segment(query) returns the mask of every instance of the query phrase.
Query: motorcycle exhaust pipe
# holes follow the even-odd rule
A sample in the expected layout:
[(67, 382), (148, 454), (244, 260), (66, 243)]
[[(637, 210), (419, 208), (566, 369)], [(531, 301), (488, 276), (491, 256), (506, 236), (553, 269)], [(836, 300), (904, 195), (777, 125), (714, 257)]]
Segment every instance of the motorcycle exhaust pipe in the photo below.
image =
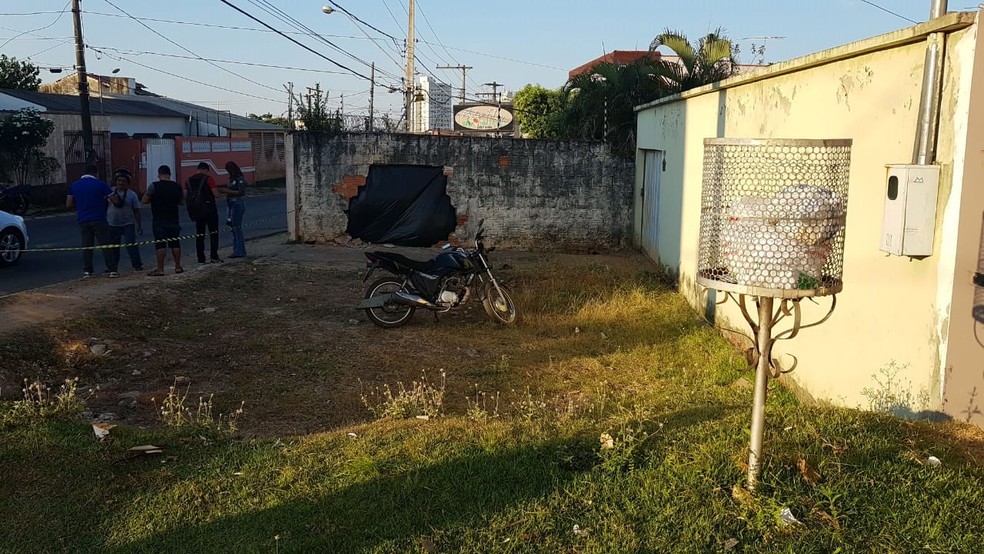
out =
[(418, 308), (422, 308), (434, 310), (439, 309), (439, 307), (423, 298), (417, 295), (408, 293), (404, 291), (398, 291), (393, 293), (376, 296), (372, 298), (363, 300), (358, 309), (375, 308), (380, 308), (389, 302), (393, 302)]

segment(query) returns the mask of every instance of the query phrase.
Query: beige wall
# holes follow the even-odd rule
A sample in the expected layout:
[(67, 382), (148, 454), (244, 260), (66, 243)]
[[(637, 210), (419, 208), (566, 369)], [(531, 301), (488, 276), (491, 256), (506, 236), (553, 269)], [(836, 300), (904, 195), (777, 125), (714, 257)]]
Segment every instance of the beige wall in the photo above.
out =
[[(844, 288), (832, 320), (779, 345), (780, 362), (789, 366), (794, 355), (800, 363), (790, 377), (813, 396), (845, 405), (867, 407), (869, 398), (864, 388), (884, 389), (873, 378), (892, 362), (902, 367), (891, 386), (913, 410), (939, 410), (943, 404), (941, 360), (946, 360), (951, 321), (948, 317), (953, 286), (957, 228), (963, 211), (959, 203), (963, 181), (958, 180), (952, 194), (950, 183), (955, 168), (963, 179), (967, 105), (970, 101), (977, 28), (970, 14), (951, 14), (943, 20), (789, 62), (688, 94), (684, 98), (643, 109), (638, 115), (639, 149), (666, 150), (667, 167), (662, 176), (659, 213), (659, 262), (679, 274), (682, 290), (695, 306), (705, 307), (694, 279), (697, 253), (704, 137), (853, 139), (850, 189), (844, 263)], [(887, 256), (879, 250), (886, 163), (911, 163), (925, 50), (924, 34), (934, 26), (949, 30), (938, 158), (942, 171), (934, 255), (921, 260)], [(732, 306), (720, 306), (717, 321), (742, 329), (746, 324)], [(803, 301), (805, 319), (818, 318), (825, 310)], [(636, 238), (640, 237), (641, 217), (636, 209)], [(974, 171), (984, 170), (984, 159), (979, 158)], [(959, 229), (961, 239), (971, 231), (967, 229)], [(976, 209), (978, 228), (981, 208)]]

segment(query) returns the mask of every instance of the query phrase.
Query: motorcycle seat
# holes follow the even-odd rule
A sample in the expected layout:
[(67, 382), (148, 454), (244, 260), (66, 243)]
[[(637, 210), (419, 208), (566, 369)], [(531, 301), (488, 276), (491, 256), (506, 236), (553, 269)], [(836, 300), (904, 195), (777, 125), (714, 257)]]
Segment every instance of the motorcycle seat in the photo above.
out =
[(378, 259), (389, 261), (401, 266), (411, 269), (424, 272), (433, 272), (436, 268), (434, 259), (423, 261), (414, 260), (400, 254), (394, 253), (377, 251), (371, 254)]

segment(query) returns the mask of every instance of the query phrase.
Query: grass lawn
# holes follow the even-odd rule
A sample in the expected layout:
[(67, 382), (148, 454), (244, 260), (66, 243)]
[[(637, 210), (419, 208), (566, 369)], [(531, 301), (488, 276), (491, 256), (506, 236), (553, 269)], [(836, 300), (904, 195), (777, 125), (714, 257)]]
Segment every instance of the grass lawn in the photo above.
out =
[[(335, 263), (275, 261), (221, 266), (194, 280), (174, 281), (49, 325), (26, 329), (0, 338), (0, 552), (798, 552), (980, 552), (984, 541), (984, 431), (964, 425), (905, 421), (881, 414), (802, 404), (775, 382), (769, 396), (762, 481), (755, 496), (742, 490), (752, 390), (734, 383), (750, 374), (743, 355), (707, 326), (640, 256), (534, 256), (502, 253), (495, 261), (514, 267), (503, 272), (524, 315), (520, 325), (506, 329), (487, 322), (480, 307), (437, 322), (423, 312), (405, 329), (376, 330), (353, 308), (361, 292), (358, 260)], [(73, 415), (72, 404), (59, 410), (16, 402), (22, 378), (52, 384), (77, 377), (84, 409), (95, 414), (113, 411), (120, 421), (106, 442), (96, 441), (89, 421)], [(194, 421), (158, 415), (175, 380)], [(134, 457), (127, 449), (146, 444), (160, 446), (164, 454)], [(233, 432), (224, 421), (242, 401), (246, 411)], [(212, 417), (197, 415), (199, 399), (212, 397)], [(787, 507), (801, 524), (785, 524), (778, 515)], [(92, 342), (108, 345), (105, 355), (90, 354)]]

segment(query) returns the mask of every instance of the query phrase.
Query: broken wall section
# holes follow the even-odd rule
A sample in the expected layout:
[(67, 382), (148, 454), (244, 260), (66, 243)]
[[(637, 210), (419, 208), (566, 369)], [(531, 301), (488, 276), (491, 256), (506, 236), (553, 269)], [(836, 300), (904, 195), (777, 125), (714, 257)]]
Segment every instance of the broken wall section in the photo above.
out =
[(505, 247), (541, 250), (607, 250), (627, 248), (631, 245), (634, 162), (615, 156), (604, 143), (493, 138), (366, 133), (319, 134), (299, 131), (288, 136), (288, 226), (292, 240), (329, 242), (345, 234), (349, 201), (363, 184), (371, 164), (399, 164), (445, 166), (448, 173), (448, 193), (458, 213), (458, 225), (452, 240), (467, 240), (475, 232), (473, 222), (483, 218), (491, 243)]

